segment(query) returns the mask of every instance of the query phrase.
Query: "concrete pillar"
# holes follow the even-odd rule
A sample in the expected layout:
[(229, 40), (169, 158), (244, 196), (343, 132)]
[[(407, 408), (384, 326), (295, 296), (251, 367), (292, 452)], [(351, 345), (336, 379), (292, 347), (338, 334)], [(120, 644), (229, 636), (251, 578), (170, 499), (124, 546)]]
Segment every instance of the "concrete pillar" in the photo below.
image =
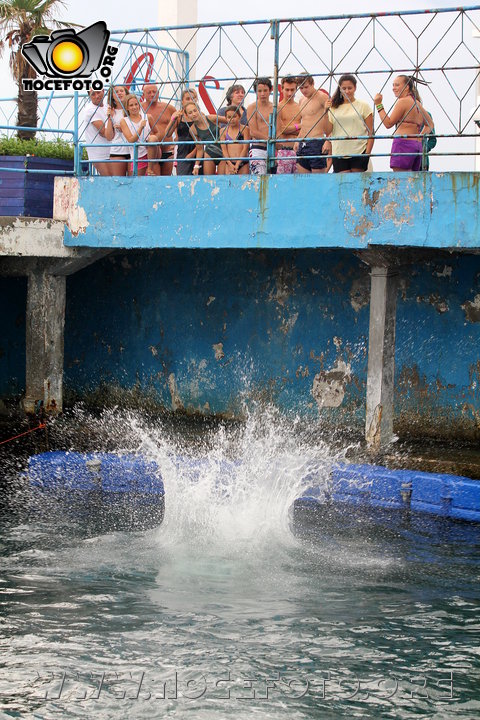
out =
[[(188, 72), (192, 86), (199, 83), (198, 72), (196, 64), (197, 44), (197, 29), (183, 29), (168, 32), (159, 32), (159, 44), (168, 47), (177, 47), (188, 52), (188, 69), (185, 65), (183, 58), (177, 57), (173, 59), (176, 77), (182, 79), (182, 83), (178, 82), (174, 83), (172, 89), (172, 97), (176, 94), (179, 101), (186, 73)], [(198, 23), (198, 0), (173, 0), (169, 3), (163, 0), (159, 1), (159, 27), (194, 25)], [(168, 78), (160, 77), (164, 82)], [(160, 69), (160, 76), (165, 75)]]
[(365, 433), (368, 446), (374, 451), (391, 441), (393, 434), (394, 394), (395, 336), (397, 287), (398, 275), (386, 267), (373, 266), (371, 270), (371, 286), (368, 362), (366, 416), (366, 424)]
[(49, 274), (45, 269), (36, 269), (29, 272), (28, 281), (26, 320), (26, 394), (24, 404), (26, 412), (33, 413), (38, 409), (38, 405), (42, 401), (45, 412), (61, 412), (63, 404), (63, 376), (64, 330), (66, 290), (66, 277)]

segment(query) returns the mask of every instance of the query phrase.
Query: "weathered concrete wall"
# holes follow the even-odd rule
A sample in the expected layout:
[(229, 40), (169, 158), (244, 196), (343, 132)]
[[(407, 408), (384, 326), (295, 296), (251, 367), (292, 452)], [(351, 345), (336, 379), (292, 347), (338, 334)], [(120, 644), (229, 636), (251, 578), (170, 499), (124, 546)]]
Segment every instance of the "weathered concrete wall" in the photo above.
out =
[(1, 334), (0, 339), (0, 397), (4, 398), (17, 396), (23, 393), (25, 388), (25, 322), (27, 279), (23, 277), (0, 277)]
[[(244, 398), (259, 398), (325, 420), (353, 424), (361, 431), (364, 423), (366, 388), (370, 280), (368, 267), (347, 250), (220, 251), (159, 250), (116, 253), (67, 278), (67, 300), (65, 334), (65, 386), (81, 397), (102, 387), (134, 389), (169, 408), (195, 409), (204, 412), (239, 413)], [(480, 437), (480, 257), (436, 252), (429, 257), (410, 257), (410, 264), (399, 268), (395, 360), (395, 431), (437, 436)], [(0, 278), (3, 323), (0, 347), (0, 391), (3, 396), (25, 390), (25, 278)]]
[[(168, 407), (232, 413), (240, 412), (242, 399), (250, 397), (273, 401), (282, 407), (363, 428), (365, 408), (370, 280), (367, 267), (348, 251), (167, 251), (137, 251), (114, 255), (67, 279), (67, 306), (65, 351), (67, 387), (87, 392), (104, 384), (141, 389)], [(395, 390), (395, 429), (404, 432), (410, 428), (420, 435), (475, 437), (479, 430), (480, 396), (480, 256), (441, 255), (399, 270)]]
[(150, 248), (173, 247), (196, 248), (291, 248), (325, 247), (366, 248), (369, 244), (418, 247), (455, 248), (478, 247), (480, 234), (479, 173), (363, 173), (354, 174), (252, 176), (117, 178), (56, 178), (54, 218), (67, 222), (65, 244), (112, 248)]
[(316, 415), (334, 410), (349, 418), (361, 415), (364, 402), (363, 387), (356, 378), (364, 378), (366, 370), (366, 334), (368, 330), (369, 271), (357, 258), (344, 252), (193, 251), (168, 250), (115, 255), (68, 279), (65, 352), (67, 386), (93, 389), (101, 382), (131, 387), (136, 384), (155, 395), (167, 407), (213, 412), (238, 413), (245, 398), (256, 398), (274, 402), (285, 409), (299, 409)]
[(444, 255), (436, 260), (412, 265), (409, 272), (402, 272), (397, 306), (395, 398), (398, 431), (447, 436), (452, 432), (480, 439), (480, 256)]

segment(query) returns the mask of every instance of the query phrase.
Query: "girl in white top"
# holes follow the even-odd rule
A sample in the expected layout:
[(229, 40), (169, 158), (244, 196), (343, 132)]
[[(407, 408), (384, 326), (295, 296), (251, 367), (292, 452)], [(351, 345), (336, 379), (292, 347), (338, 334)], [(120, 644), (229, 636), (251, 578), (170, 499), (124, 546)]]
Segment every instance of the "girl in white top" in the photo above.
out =
[(373, 116), (371, 107), (366, 102), (355, 99), (357, 80), (352, 74), (341, 75), (338, 87), (332, 98), (326, 101), (325, 105), (328, 110), (327, 133), (333, 137), (347, 137), (343, 140), (331, 140), (332, 155), (341, 157), (333, 157), (333, 168), (335, 173), (356, 172), (367, 171), (371, 151), (374, 143), (373, 130)]
[(130, 148), (125, 145), (125, 138), (121, 130), (121, 121), (125, 115), (124, 108), (125, 104), (125, 100), (128, 94), (128, 88), (122, 85), (118, 85), (110, 88), (107, 101), (108, 105), (111, 109), (111, 116), (115, 135), (112, 140), (112, 145), (110, 149), (110, 176), (127, 176), (128, 162), (130, 158)]
[[(128, 143), (151, 142), (158, 142), (157, 136), (152, 133), (150, 124), (152, 121), (150, 117), (144, 114), (138, 99), (135, 95), (129, 94), (125, 99), (125, 108), (126, 116), (121, 121), (120, 128)], [(138, 156), (137, 169), (138, 175), (154, 175), (153, 169), (152, 171), (147, 160), (152, 160), (157, 159), (154, 146), (140, 145), (138, 148)], [(134, 148), (130, 146), (130, 157), (133, 161), (134, 153)], [(133, 174), (134, 166), (132, 161), (129, 168), (131, 174)]]

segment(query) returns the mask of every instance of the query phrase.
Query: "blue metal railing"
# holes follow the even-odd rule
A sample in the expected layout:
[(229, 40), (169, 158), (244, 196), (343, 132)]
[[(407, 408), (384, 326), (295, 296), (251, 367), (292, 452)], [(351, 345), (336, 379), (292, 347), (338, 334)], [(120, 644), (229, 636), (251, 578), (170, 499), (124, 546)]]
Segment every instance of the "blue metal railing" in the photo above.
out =
[[(381, 124), (372, 101), (376, 92), (381, 91), (392, 100), (384, 105), (388, 113), (394, 98), (386, 87), (396, 74), (414, 74), (430, 83), (424, 89), (424, 105), (434, 118), (438, 146), (430, 155), (434, 159), (438, 170), (451, 169), (456, 157), (458, 165), (480, 153), (474, 117), (480, 114), (480, 4), (461, 8), (445, 8), (312, 17), (158, 27), (111, 31), (111, 42), (119, 47), (114, 68), (114, 84), (123, 84), (128, 77), (132, 88), (151, 81), (158, 84), (162, 101), (178, 107), (181, 89), (195, 86), (201, 95), (201, 107), (213, 112), (224, 103), (225, 87), (242, 82), (247, 94), (247, 104), (255, 101), (252, 85), (257, 76), (273, 78), (272, 111), (268, 119), (267, 158), (270, 170), (275, 164), (277, 140), (275, 130), (281, 99), (278, 83), (281, 77), (308, 72), (314, 77), (316, 87), (332, 94), (341, 75), (348, 71), (358, 78), (358, 95), (371, 104), (375, 121), (374, 132), (376, 141), (372, 155), (381, 170), (390, 154), (389, 141), (391, 137)], [(77, 93), (62, 95), (53, 93), (39, 97), (39, 121), (36, 127), (21, 129), (35, 131), (40, 138), (53, 136), (72, 138), (75, 174), (82, 174), (82, 163), (93, 164), (81, 156), (88, 145), (78, 119), (88, 98)], [(0, 129), (10, 136), (18, 131), (15, 119), (15, 98), (0, 99)], [(138, 159), (138, 143), (132, 147), (134, 169)], [(157, 144), (164, 146), (176, 143), (169, 140)], [(215, 83), (204, 79), (208, 76), (215, 79)]]

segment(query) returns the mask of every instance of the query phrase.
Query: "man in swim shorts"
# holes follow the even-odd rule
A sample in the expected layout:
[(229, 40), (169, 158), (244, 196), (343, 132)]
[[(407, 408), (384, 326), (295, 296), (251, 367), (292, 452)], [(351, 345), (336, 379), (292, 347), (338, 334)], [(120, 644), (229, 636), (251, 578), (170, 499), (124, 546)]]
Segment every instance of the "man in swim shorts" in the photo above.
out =
[(294, 140), (298, 135), (300, 127), (300, 109), (299, 105), (295, 100), (295, 96), (297, 89), (297, 77), (288, 76), (283, 78), (281, 83), (283, 98), (279, 106), (277, 117), (277, 141), (276, 146), (277, 168), (277, 174), (292, 174), (296, 172), (296, 153), (294, 147), (295, 143)]
[[(143, 85), (143, 99), (141, 104), (143, 109), (152, 119), (152, 132), (163, 142), (172, 142), (172, 136), (165, 136), (165, 132), (176, 109), (168, 103), (159, 101), (159, 91), (156, 85), (152, 83)], [(162, 158), (162, 162), (154, 162), (150, 163), (150, 168), (154, 174), (168, 176), (172, 174), (174, 149), (174, 145), (163, 145), (155, 147), (155, 157), (159, 159)]]
[(325, 139), (327, 132), (327, 127), (326, 123), (328, 119), (327, 109), (325, 104), (329, 96), (325, 91), (315, 88), (313, 76), (305, 74), (297, 78), (300, 90), (303, 96), (299, 103), (300, 123), (298, 135), (302, 140), (294, 145), (297, 155), (297, 173), (326, 173), (330, 168), (331, 160), (324, 157), (330, 153), (330, 142)]
[(249, 154), (250, 160), (250, 169), (252, 174), (263, 175), (267, 173), (267, 142), (269, 134), (269, 119), (270, 115), (273, 111), (273, 105), (270, 100), (270, 95), (272, 91), (272, 81), (268, 78), (257, 78), (254, 83), (254, 87), (257, 97), (256, 102), (249, 105), (247, 109), (247, 119), (251, 137), (253, 141), (250, 146)]

